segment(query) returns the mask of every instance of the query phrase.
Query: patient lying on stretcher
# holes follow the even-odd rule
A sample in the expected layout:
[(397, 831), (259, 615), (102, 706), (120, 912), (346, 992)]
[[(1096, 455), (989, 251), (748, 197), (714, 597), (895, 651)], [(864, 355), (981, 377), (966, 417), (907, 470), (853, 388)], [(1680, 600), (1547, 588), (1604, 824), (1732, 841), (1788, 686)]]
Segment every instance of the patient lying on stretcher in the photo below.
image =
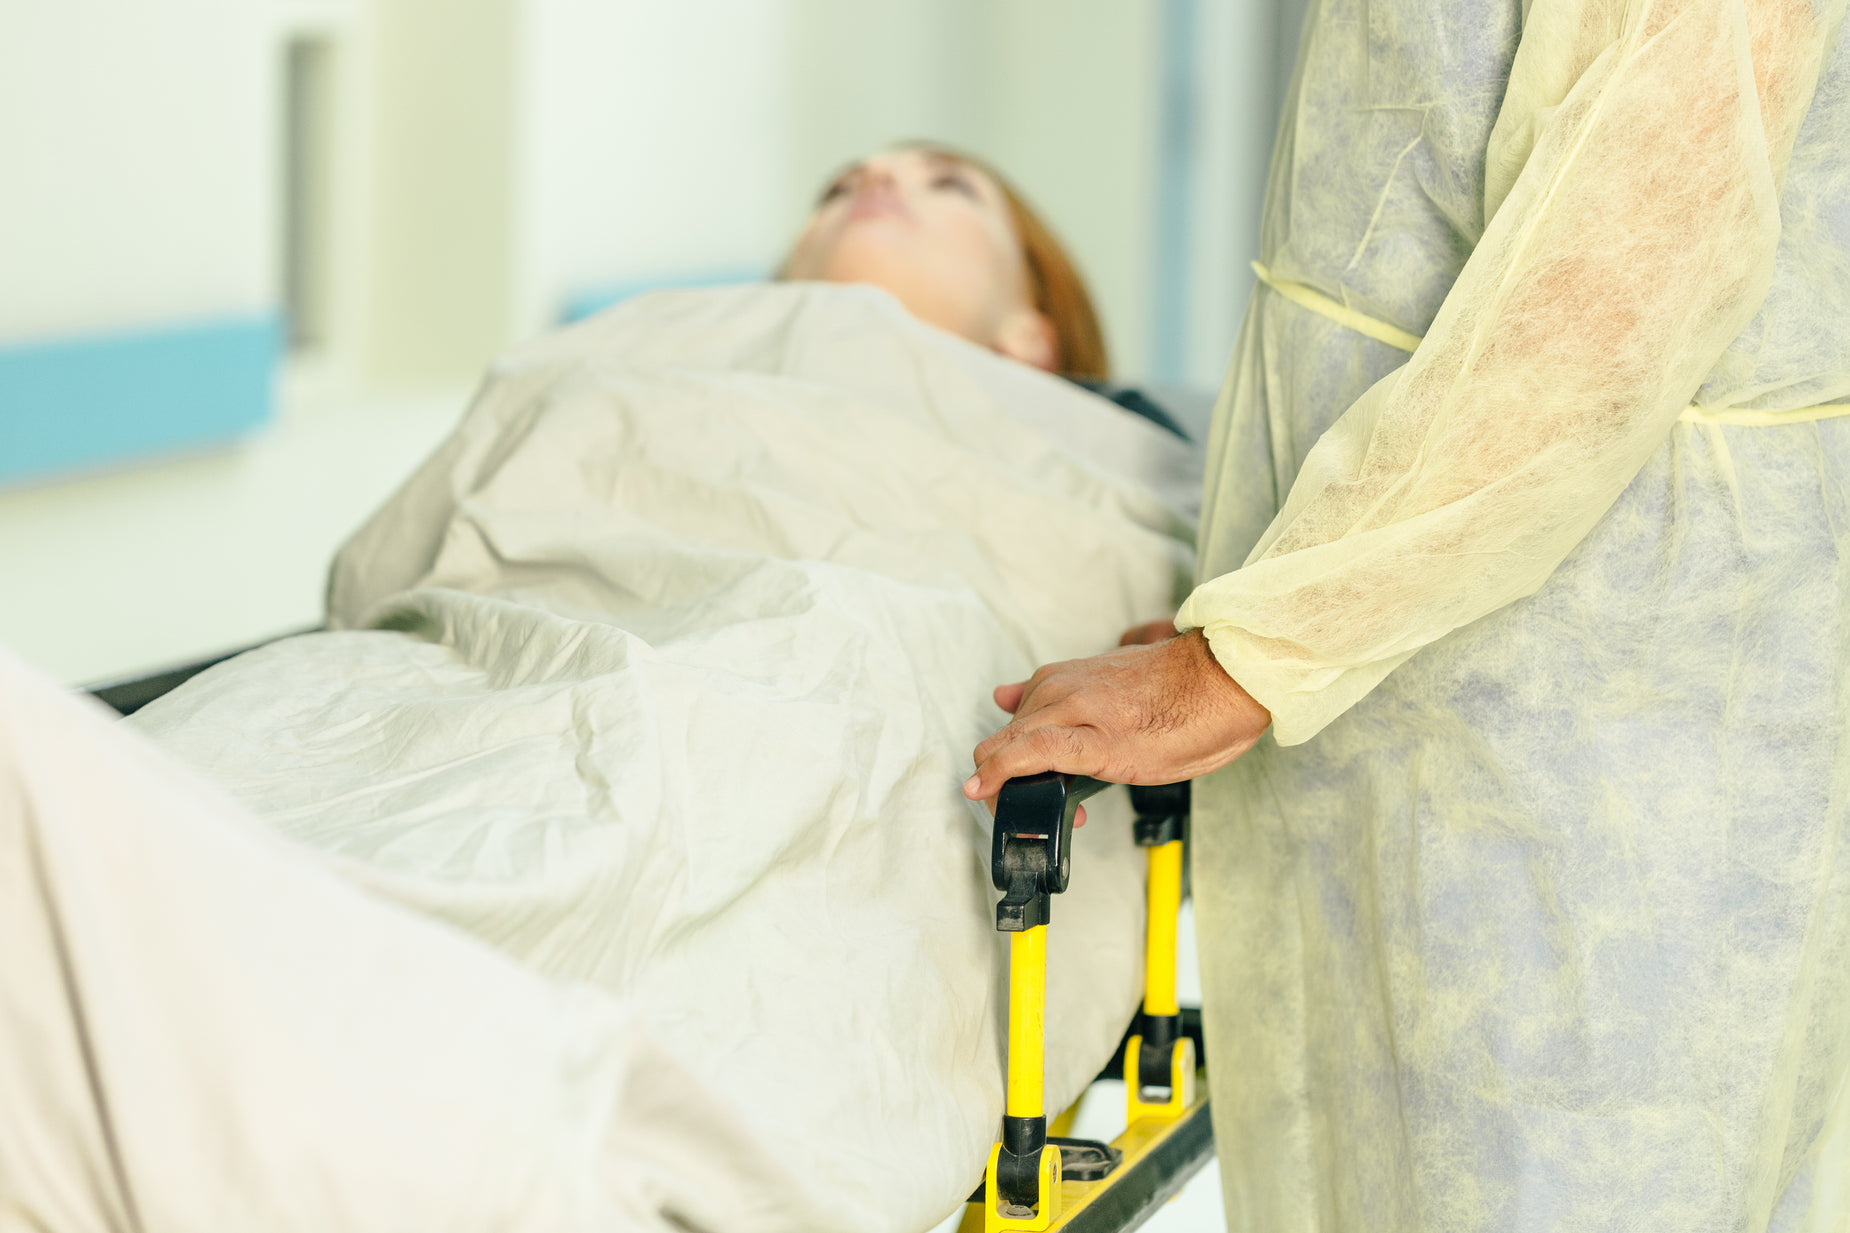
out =
[[(971, 157), (928, 145), (896, 148), (847, 167), (828, 184), (779, 274), (783, 278), (872, 285), (888, 290), (915, 317), (1034, 367), (1060, 373), (1094, 391), (1104, 392), (1109, 366), (1101, 327), (1082, 276), (1053, 233), (1004, 178)], [(1109, 393), (1119, 405), (1182, 436), (1184, 431), (1166, 411), (1136, 390)]]
[[(828, 192), (776, 285), (644, 298), (519, 351), (497, 365), (454, 434), (339, 554), (330, 580), (329, 630), (263, 647), (199, 676), (135, 718), (189, 773), (0, 665), (0, 790), (1, 915), (0, 936), (23, 939), (0, 998), (0, 1091), (0, 1180), (0, 1223), (23, 1211), (27, 1227), (105, 1228), (124, 1210), (152, 1228), (628, 1228), (921, 1230), (947, 1214), (979, 1178), (1001, 1112), (1004, 945), (994, 932), (985, 821), (958, 793), (969, 747), (996, 723), (990, 684), (1111, 645), (1123, 628), (1170, 608), (1189, 577), (1193, 459), (1179, 438), (1049, 373), (1105, 374), (1082, 288), (1036, 255), (1035, 225), (987, 172), (937, 152), (903, 149), (857, 165)], [(1142, 865), (1111, 805), (1096, 803), (1050, 932), (1048, 1099), (1070, 1101), (1107, 1058), (1138, 1003)]]

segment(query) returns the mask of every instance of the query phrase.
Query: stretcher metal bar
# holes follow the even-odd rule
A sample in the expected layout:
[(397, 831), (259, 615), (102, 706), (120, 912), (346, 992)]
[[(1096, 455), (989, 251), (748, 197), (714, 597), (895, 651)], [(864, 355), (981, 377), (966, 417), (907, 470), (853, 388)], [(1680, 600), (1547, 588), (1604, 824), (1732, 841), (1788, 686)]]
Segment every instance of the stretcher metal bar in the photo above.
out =
[[(1059, 1214), (1046, 1228), (1071, 1233), (1128, 1233), (1146, 1223), (1213, 1158), (1214, 1148), (1205, 1072), (1197, 1077), (1196, 1090), (1202, 1094), (1181, 1118), (1139, 1118), (1110, 1144), (1123, 1155), (1120, 1165), (1107, 1178), (1085, 1181), (1061, 1180)], [(984, 1204), (980, 1197), (968, 1205), (958, 1233), (981, 1233), (985, 1226)]]
[[(1180, 1190), (1213, 1156), (1213, 1141), (1208, 1100), (1204, 1094), (1179, 1118), (1143, 1118), (1131, 1124), (1111, 1145), (1124, 1153), (1121, 1165), (1109, 1178), (1090, 1182), (1062, 1181), (1061, 1217), (1048, 1228), (1073, 1233), (1120, 1233), (1140, 1227)], [(1196, 1090), (1206, 1093), (1205, 1074), (1198, 1077)]]
[(1011, 946), (1010, 971), (1018, 975), (1010, 981), (1009, 1004), (1008, 1070), (1005, 1109), (1008, 1116), (1019, 1118), (1042, 1118), (1045, 1114), (1043, 1097), (1046, 945), (1047, 926), (1043, 925), (1010, 934)]
[(294, 631), (260, 643), (148, 673), (96, 683), (85, 687), (84, 691), (124, 716), (130, 715), (207, 669), (269, 642), (319, 630), (308, 629)]

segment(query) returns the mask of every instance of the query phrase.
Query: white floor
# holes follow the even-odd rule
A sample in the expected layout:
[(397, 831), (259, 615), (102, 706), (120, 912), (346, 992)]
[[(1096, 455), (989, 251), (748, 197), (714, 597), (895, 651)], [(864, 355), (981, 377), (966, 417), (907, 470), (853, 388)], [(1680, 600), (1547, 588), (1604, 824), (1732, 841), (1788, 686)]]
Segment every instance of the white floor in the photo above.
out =
[(335, 549), (446, 434), (465, 408), (467, 389), (335, 398), (298, 389), (284, 400), (278, 421), (239, 444), (82, 477), (0, 488), (0, 642), (66, 683), (92, 683), (233, 648), (320, 623), (327, 565)]
[[(99, 474), (0, 489), (0, 642), (66, 683), (81, 684), (116, 678), (242, 646), (320, 623), (327, 566), (336, 548), (444, 437), (465, 409), (467, 389), (335, 397), (300, 379), (285, 395), (277, 423), (237, 445)], [(1211, 1164), (1143, 1228), (1153, 1233), (1212, 1233), (1224, 1228), (1217, 1168)], [(1073, 1134), (1109, 1140), (1123, 1129), (1123, 1085), (1101, 1082), (1083, 1100)], [(1199, 1005), (1191, 905), (1184, 905), (1179, 954), (1179, 993), (1185, 1005)], [(941, 1227), (955, 1230), (960, 1211)]]

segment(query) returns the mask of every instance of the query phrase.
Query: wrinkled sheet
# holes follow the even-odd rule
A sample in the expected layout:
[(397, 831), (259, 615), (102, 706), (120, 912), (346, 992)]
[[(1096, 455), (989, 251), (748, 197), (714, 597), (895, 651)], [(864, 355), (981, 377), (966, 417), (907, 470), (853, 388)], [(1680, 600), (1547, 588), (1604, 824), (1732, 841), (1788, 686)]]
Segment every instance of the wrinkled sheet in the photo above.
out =
[[(949, 1213), (979, 1177), (1001, 1113), (1006, 940), (994, 932), (986, 818), (958, 793), (972, 745), (1000, 721), (988, 691), (1045, 660), (1096, 652), (1128, 625), (1161, 614), (1187, 584), (1193, 475), (1186, 446), (1103, 400), (916, 323), (871, 289), (788, 286), (649, 297), (534, 345), (499, 364), (456, 432), (339, 555), (332, 576), (329, 631), (272, 644), (211, 670), (137, 715), (134, 724), (230, 793), (300, 862), (466, 935), (621, 1012), (719, 1104), (712, 1163), (727, 1164), (732, 1141), (770, 1146), (788, 1182), (758, 1196), (775, 1213), (820, 1194), (827, 1203), (756, 1227), (918, 1231)], [(1077, 842), (1071, 890), (1056, 903), (1050, 941), (1047, 1084), (1053, 1108), (1074, 1099), (1111, 1053), (1139, 998), (1143, 869), (1120, 802), (1103, 804)], [(367, 924), (281, 904), (264, 921), (310, 955), (324, 934), (363, 935)], [(377, 1178), (333, 1152), (324, 1183), (345, 1208), (365, 1208)], [(455, 982), (435, 992), (430, 1017), (466, 1023), (485, 1012), (475, 991)], [(357, 1031), (372, 1021), (416, 1049), (392, 1002), (342, 1007)], [(256, 1139), (290, 1110), (253, 1100), (244, 1117)], [(179, 1202), (164, 1176), (136, 1176), (144, 1204)], [(203, 1007), (167, 1030), (212, 1038), (215, 1007)], [(445, 1108), (392, 1105), (407, 1133)], [(647, 1118), (610, 1110), (625, 1135), (648, 1135)], [(282, 1198), (243, 1178), (257, 1205)], [(179, 963), (156, 946), (139, 963)], [(459, 1101), (476, 1081), (455, 1073)]]
[(92, 703), (74, 698), (0, 649), (0, 1229), (10, 1233), (206, 1233), (210, 1231), (393, 1233), (403, 1230), (777, 1230), (831, 1226), (829, 1196), (805, 1191), (774, 1142), (744, 1130), (739, 1115), (622, 999), (545, 978), (458, 932), (362, 891), (268, 833), (243, 808)]
[[(1270, 179), (1260, 258), (1275, 275), (1423, 339), (1412, 359), (1264, 287), (1255, 293), (1211, 441), (1199, 588), (1186, 609), (1233, 675), (1276, 710), (1278, 737), (1196, 787), (1195, 880), (1217, 1137), (1234, 1228), (1280, 1231), (1842, 1230), (1850, 1204), (1850, 570), (1850, 420), (1779, 416), (1850, 399), (1850, 58), (1841, 3), (1528, 1), (1486, 4), (1325, 0), (1311, 13)], [(1710, 413), (1764, 410), (1761, 425), (1684, 421), (1687, 402)]]

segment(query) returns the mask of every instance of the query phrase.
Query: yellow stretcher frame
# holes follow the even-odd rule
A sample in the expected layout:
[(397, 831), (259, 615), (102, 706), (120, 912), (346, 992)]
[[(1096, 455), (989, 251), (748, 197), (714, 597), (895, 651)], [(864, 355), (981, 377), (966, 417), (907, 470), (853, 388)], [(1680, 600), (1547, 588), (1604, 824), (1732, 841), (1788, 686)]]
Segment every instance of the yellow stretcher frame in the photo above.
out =
[[(1037, 1139), (1021, 1135), (1030, 1121), (1045, 1135), (1043, 1083), (1046, 937), (1051, 900), (1067, 883), (1072, 814), (1079, 800), (1107, 785), (1070, 776), (1049, 775), (1018, 781), (1033, 791), (999, 799), (991, 874), (1006, 898), (998, 908), (998, 928), (1011, 933), (1008, 1070), (1003, 1137), (992, 1147), (982, 1188), (966, 1208), (958, 1233), (1064, 1230), (1074, 1233), (1116, 1233), (1142, 1225), (1203, 1166), (1214, 1151), (1205, 1079), (1191, 1038), (1182, 1033), (1176, 990), (1177, 917), (1182, 899), (1183, 855), (1182, 824), (1187, 805), (1187, 785), (1135, 791), (1138, 842), (1148, 851), (1148, 900), (1144, 999), (1140, 1022), (1154, 1037), (1147, 1051), (1142, 1031), (1129, 1035), (1124, 1052), (1127, 1128), (1108, 1146), (1119, 1155), (1115, 1169), (1092, 1181), (1062, 1176), (1061, 1147), (1048, 1141), (1036, 1159), (1028, 1155)], [(1032, 1208), (1005, 1204), (997, 1170), (1011, 1133), (1015, 1136), (1016, 1195), (1032, 1175), (1037, 1202)]]
[[(1213, 1156), (1213, 1141), (1205, 1071), (1198, 1071), (1196, 1081), (1197, 1097), (1180, 1117), (1146, 1117), (1131, 1123), (1110, 1144), (1122, 1153), (1122, 1161), (1109, 1177), (1098, 1181), (1063, 1181), (1059, 1183), (1059, 1213), (1044, 1228), (1071, 1233), (1117, 1233), (1137, 1228), (1177, 1194)], [(968, 1204), (957, 1233), (982, 1233), (985, 1229), (985, 1204), (979, 1201)]]

